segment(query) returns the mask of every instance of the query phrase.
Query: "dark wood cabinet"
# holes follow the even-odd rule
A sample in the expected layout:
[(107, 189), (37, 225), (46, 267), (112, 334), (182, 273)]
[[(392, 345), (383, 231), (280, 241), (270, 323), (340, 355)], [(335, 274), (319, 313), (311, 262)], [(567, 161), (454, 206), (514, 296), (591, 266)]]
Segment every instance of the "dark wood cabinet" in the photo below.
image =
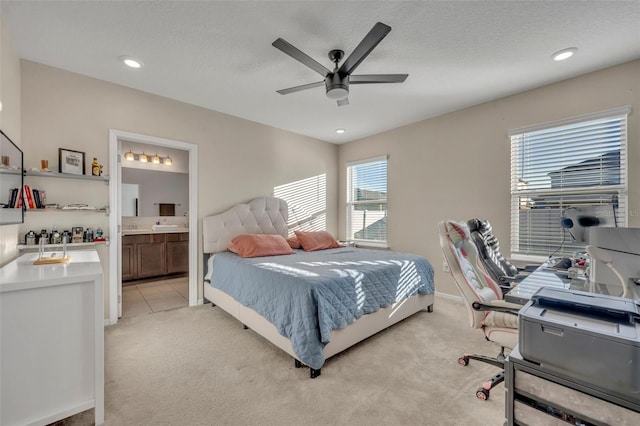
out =
[(189, 272), (188, 255), (188, 247), (189, 233), (184, 233), (170, 233), (144, 234), (123, 236), (122, 243), (122, 281)]
[(168, 274), (189, 272), (189, 263), (188, 265), (189, 257), (189, 233), (173, 233), (171, 234), (166, 234), (167, 238), (166, 248), (167, 270)]
[(138, 236), (143, 238), (139, 239), (136, 246), (137, 264), (137, 278), (143, 278), (157, 276), (166, 274), (166, 234), (148, 234)]
[(124, 236), (122, 246), (122, 280), (125, 281), (137, 278), (137, 266), (135, 248), (135, 236)]

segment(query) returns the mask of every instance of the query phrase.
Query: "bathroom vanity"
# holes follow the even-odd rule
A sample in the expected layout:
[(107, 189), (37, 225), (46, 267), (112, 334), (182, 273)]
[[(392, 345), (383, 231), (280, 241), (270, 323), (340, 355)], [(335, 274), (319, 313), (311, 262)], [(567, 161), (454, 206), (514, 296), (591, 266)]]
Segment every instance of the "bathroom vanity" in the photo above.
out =
[(188, 256), (189, 234), (183, 227), (173, 230), (129, 230), (123, 231), (122, 244), (122, 281), (126, 281), (189, 272)]

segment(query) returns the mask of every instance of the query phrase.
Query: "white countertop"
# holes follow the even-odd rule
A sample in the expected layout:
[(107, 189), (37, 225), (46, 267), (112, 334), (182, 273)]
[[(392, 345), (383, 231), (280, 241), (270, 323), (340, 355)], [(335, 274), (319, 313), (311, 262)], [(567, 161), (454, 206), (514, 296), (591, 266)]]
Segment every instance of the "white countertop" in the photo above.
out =
[[(79, 282), (96, 279), (97, 276), (102, 276), (103, 272), (99, 257), (96, 250), (83, 250), (81, 251), (67, 251), (67, 255), (71, 257), (71, 261), (67, 264), (56, 264), (34, 265), (33, 263), (38, 257), (38, 253), (29, 253), (21, 256), (0, 269), (0, 293), (4, 292), (68, 284), (72, 282)], [(60, 256), (63, 250), (59, 250), (55, 253)], [(51, 257), (51, 251), (46, 253)]]
[(144, 229), (132, 229), (122, 230), (122, 236), (129, 235), (152, 234), (173, 233), (188, 233), (190, 229), (186, 228), (177, 228), (173, 229), (164, 229), (160, 230)]

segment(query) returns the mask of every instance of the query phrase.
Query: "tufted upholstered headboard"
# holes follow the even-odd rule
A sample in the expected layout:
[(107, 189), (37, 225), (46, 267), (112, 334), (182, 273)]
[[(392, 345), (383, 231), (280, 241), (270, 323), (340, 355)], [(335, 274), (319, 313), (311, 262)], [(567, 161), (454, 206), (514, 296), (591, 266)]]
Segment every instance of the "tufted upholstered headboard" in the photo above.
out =
[(235, 205), (225, 212), (203, 218), (203, 249), (205, 253), (214, 253), (225, 251), (230, 244), (232, 239), (239, 235), (246, 234), (280, 234), (287, 239), (288, 233), (288, 206), (284, 200), (274, 197), (261, 197), (253, 200), (248, 203)]

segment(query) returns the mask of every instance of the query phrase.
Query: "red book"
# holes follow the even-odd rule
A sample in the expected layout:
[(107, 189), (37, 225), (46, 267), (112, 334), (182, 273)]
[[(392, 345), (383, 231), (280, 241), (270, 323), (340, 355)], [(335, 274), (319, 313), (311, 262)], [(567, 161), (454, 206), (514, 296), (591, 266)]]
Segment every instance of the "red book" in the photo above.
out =
[(23, 200), (23, 194), (22, 196), (23, 191), (20, 191), (20, 188), (17, 188), (17, 199), (15, 204), (15, 208), (22, 208)]
[(36, 207), (34, 199), (33, 194), (29, 186), (30, 185), (25, 184), (24, 186), (25, 202), (25, 206), (29, 209), (35, 209)]

